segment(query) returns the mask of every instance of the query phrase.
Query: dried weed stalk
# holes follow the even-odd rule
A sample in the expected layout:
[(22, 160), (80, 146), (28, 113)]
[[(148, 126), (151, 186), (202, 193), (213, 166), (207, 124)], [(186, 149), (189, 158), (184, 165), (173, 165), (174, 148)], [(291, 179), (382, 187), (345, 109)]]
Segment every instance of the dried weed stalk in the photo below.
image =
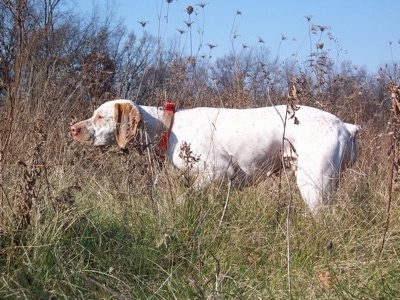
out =
[(389, 122), (388, 130), (388, 134), (390, 138), (390, 142), (388, 151), (388, 155), (392, 157), (392, 170), (391, 179), (393, 186), (393, 190), (399, 190), (400, 188), (399, 184), (400, 180), (400, 86), (390, 83), (388, 87), (391, 94), (392, 105), (391, 108), (391, 118)]
[(294, 77), (293, 79), (292, 77), (292, 84), (290, 89), (288, 93), (287, 102), (287, 112), (289, 116), (289, 119), (294, 119), (294, 124), (299, 124), (299, 122), (296, 116), (295, 117), (295, 112), (300, 109), (299, 104), (298, 106), (299, 101), (299, 97), (301, 94), (301, 90), (297, 90), (296, 87), (297, 82), (298, 84), (298, 79)]
[(17, 200), (16, 209), (11, 208), (15, 213), (14, 217), (16, 221), (16, 228), (18, 232), (20, 232), (29, 225), (31, 225), (31, 215), (32, 207), (35, 202), (39, 202), (43, 199), (40, 195), (40, 186), (39, 182), (43, 177), (49, 186), (50, 185), (47, 179), (47, 167), (42, 155), (44, 151), (43, 148), (47, 139), (47, 135), (43, 130), (39, 124), (35, 124), (33, 130), (35, 137), (35, 145), (33, 149), (28, 162), (21, 160), (17, 163), (24, 168), (23, 179), (19, 187), (19, 194), (21, 198)]
[(400, 175), (400, 86), (389, 82), (388, 86), (391, 96), (392, 103), (391, 110), (391, 117), (388, 126), (388, 136), (390, 137), (389, 144), (388, 154), (390, 163), (391, 164), (390, 169), (389, 195), (387, 207), (387, 212), (385, 229), (379, 254), (383, 251), (390, 220), (390, 213), (393, 191), (399, 189)]
[[(284, 129), (282, 139), (281, 150), (281, 154), (282, 166), (285, 166), (284, 150), (286, 138), (286, 125), (289, 119), (293, 119), (294, 124), (299, 124), (299, 121), (296, 116), (296, 111), (300, 110), (299, 103), (299, 98), (301, 94), (296, 88), (298, 81), (294, 76), (291, 80), (290, 88), (288, 93), (287, 102), (287, 108), (285, 117), (284, 122)], [(290, 186), (289, 179), (289, 175), (286, 169), (287, 168), (283, 168), (283, 172), (288, 183), (290, 195), (289, 198), (289, 202), (287, 206), (286, 228), (287, 242), (287, 270), (288, 290), (290, 296), (291, 294), (291, 251), (291, 224), (290, 220), (291, 216), (292, 200), (292, 192)], [(281, 189), (281, 175), (279, 181), (279, 194)]]
[[(0, 186), (1, 190), (0, 201), (0, 236), (3, 232), (3, 228), (4, 212), (3, 199), (4, 195), (3, 186), (3, 153), (4, 152), (0, 151)], [(1, 148), (1, 139), (0, 141), (0, 150)]]
[(186, 186), (191, 187), (195, 179), (191, 176), (190, 175), (191, 171), (194, 167), (195, 164), (200, 161), (200, 156), (193, 153), (193, 152), (190, 147), (191, 145), (185, 141), (181, 144), (180, 149), (179, 156), (183, 161), (185, 165), (185, 172), (184, 170), (183, 177), (184, 177), (186, 181)]
[(184, 141), (180, 147), (180, 150), (179, 157), (184, 161), (186, 168), (188, 171), (192, 170), (195, 164), (196, 163), (200, 160), (200, 156), (193, 153), (193, 152), (190, 147), (190, 144)]

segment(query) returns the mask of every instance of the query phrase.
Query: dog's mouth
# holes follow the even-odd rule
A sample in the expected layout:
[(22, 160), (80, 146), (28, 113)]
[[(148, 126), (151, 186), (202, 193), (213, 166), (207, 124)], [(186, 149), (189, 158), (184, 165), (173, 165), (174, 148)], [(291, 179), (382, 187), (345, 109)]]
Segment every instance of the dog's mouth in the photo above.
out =
[(74, 139), (81, 144), (86, 145), (94, 145), (94, 138), (85, 128), (81, 128), (78, 130), (74, 130), (76, 131), (71, 130), (71, 133)]

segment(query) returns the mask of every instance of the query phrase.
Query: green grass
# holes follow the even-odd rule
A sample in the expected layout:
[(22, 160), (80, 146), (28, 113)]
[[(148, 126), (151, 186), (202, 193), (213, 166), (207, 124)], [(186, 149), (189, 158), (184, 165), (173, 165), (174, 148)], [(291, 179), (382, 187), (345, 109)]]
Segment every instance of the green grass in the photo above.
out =
[[(268, 52), (258, 47), (227, 55), (213, 63), (206, 57), (187, 57), (163, 46), (164, 42), (146, 34), (123, 45), (122, 26), (110, 26), (113, 16), (85, 16), (83, 23), (72, 21), (84, 19), (68, 11), (64, 20), (62, 10), (54, 14), (58, 21), (50, 20), (44, 31), (38, 7), (25, 6), (23, 1), (13, 9), (4, 9), (4, 39), (0, 106), (0, 299), (396, 299), (400, 290), (400, 212), (399, 191), (393, 191), (390, 214), (388, 219), (389, 175), (387, 129), (391, 112), (387, 84), (391, 80), (398, 82), (398, 65), (394, 62), (388, 63), (375, 74), (366, 74), (364, 68), (329, 57), (329, 52), (310, 53), (311, 61), (268, 59)], [(125, 155), (114, 149), (102, 150), (83, 147), (71, 141), (69, 122), (87, 118), (98, 105), (108, 99), (126, 97), (147, 105), (161, 105), (166, 100), (173, 101), (181, 108), (200, 106), (244, 108), (291, 102), (298, 99), (300, 104), (315, 106), (335, 114), (347, 122), (361, 124), (361, 155), (355, 167), (344, 174), (332, 203), (315, 216), (309, 215), (293, 181), (279, 188), (278, 179), (272, 178), (241, 190), (232, 190), (227, 203), (227, 186), (217, 184), (202, 192), (188, 193), (178, 173), (169, 167), (157, 172), (159, 183), (155, 188), (147, 159), (135, 153)], [(392, 119), (389, 129), (396, 133), (398, 121)], [(110, 69), (109, 58), (116, 66), (115, 72)], [(288, 218), (289, 198), (293, 203)]]
[[(386, 191), (378, 176), (368, 178), (348, 173), (344, 175), (341, 186), (333, 204), (318, 215), (312, 216), (308, 213), (292, 182), (293, 200), (290, 222), (290, 285), (289, 289), (287, 254), (288, 239), (286, 225), (287, 212), (284, 200), (289, 198), (289, 190), (286, 182), (281, 191), (282, 198), (278, 199), (278, 179), (271, 178), (252, 187), (232, 191), (223, 220), (221, 220), (227, 193), (226, 188), (213, 187), (202, 193), (185, 194), (185, 188), (175, 172), (167, 169), (172, 187), (167, 184), (165, 172), (161, 178), (161, 185), (154, 189), (136, 179), (146, 177), (132, 171), (124, 159), (111, 155), (105, 163), (84, 169), (76, 165), (64, 169), (64, 173), (56, 172), (51, 182), (62, 184), (80, 178), (80, 188), (71, 195), (74, 205), (54, 207), (56, 195), (34, 205), (32, 224), (20, 232), (5, 229), (1, 243), (0, 298), (55, 299), (69, 298), (92, 299), (258, 299), (345, 299), (394, 299), (400, 287), (398, 261), (399, 245), (398, 200), (394, 201), (384, 252), (379, 256), (386, 219)], [(108, 175), (110, 168), (120, 172)]]

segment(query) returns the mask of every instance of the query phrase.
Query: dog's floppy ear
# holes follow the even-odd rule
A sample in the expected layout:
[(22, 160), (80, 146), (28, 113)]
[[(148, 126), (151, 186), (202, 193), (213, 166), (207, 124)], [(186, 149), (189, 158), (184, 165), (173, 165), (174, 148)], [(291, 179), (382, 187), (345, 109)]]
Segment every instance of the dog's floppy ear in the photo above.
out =
[(139, 123), (141, 120), (141, 115), (137, 107), (129, 103), (116, 103), (114, 107), (114, 118), (116, 125), (116, 139), (117, 143), (120, 148), (125, 149), (130, 142), (135, 138), (137, 131)]

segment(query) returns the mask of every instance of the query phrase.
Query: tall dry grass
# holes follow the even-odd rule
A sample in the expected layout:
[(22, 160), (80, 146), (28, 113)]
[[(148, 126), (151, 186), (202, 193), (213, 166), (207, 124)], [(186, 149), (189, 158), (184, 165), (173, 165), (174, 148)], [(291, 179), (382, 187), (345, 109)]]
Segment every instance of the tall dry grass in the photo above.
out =
[[(134, 152), (124, 153), (115, 148), (101, 149), (86, 148), (73, 142), (68, 131), (69, 118), (56, 113), (58, 103), (47, 102), (46, 109), (26, 110), (17, 115), (2, 168), (1, 279), (0, 296), (14, 298), (61, 298), (65, 297), (88, 298), (219, 298), (312, 298), (331, 299), (380, 297), (389, 298), (395, 297), (398, 287), (398, 192), (393, 190), (389, 220), (387, 206), (389, 196), (390, 162), (387, 157), (388, 143), (385, 127), (376, 126), (387, 123), (387, 112), (362, 123), (361, 154), (356, 166), (344, 173), (332, 204), (316, 217), (309, 216), (292, 180), (280, 186), (278, 178), (271, 178), (241, 191), (232, 189), (228, 205), (224, 211), (227, 192), (226, 186), (218, 184), (201, 193), (187, 193), (185, 183), (174, 169), (167, 167), (152, 174), (148, 166), (148, 158)], [(293, 201), (290, 219), (290, 294), (288, 288), (286, 210), (282, 208), (291, 196)], [(81, 118), (91, 113), (89, 107), (77, 105), (67, 108), (67, 114)], [(35, 121), (33, 125), (26, 123), (27, 118)], [(385, 246), (380, 250), (384, 238)], [(158, 184), (154, 185), (155, 174)]]
[[(273, 78), (265, 77), (265, 90), (258, 91), (258, 97), (244, 85), (240, 72), (234, 73), (226, 85), (211, 84), (203, 71), (211, 66), (201, 62), (200, 56), (178, 59), (169, 64), (167, 77), (139, 102), (160, 106), (166, 98), (175, 102), (181, 107), (204, 106), (245, 107), (284, 103), (288, 100), (278, 87), (295, 85), (299, 103), (315, 106), (336, 114), (347, 122), (360, 124), (362, 128), (360, 137), (361, 153), (356, 165), (342, 174), (338, 190), (331, 203), (317, 216), (309, 215), (292, 179), (280, 182), (276, 176), (241, 190), (231, 190), (227, 203), (228, 187), (218, 182), (201, 192), (189, 192), (179, 173), (170, 166), (150, 168), (149, 158), (133, 151), (123, 152), (116, 148), (96, 149), (76, 145), (69, 133), (69, 125), (73, 120), (87, 118), (96, 106), (110, 97), (118, 98), (121, 94), (108, 92), (96, 97), (87, 97), (79, 87), (86, 79), (82, 77), (60, 77), (56, 68), (43, 68), (42, 62), (24, 58), (22, 71), (30, 75), (5, 96), (5, 107), (0, 109), (0, 193), (0, 298), (46, 299), (70, 298), (167, 299), (173, 298), (242, 299), (396, 299), (399, 288), (399, 191), (390, 189), (393, 161), (389, 159), (390, 142), (387, 129), (391, 114), (387, 100), (388, 91), (384, 82), (379, 82), (383, 96), (377, 100), (372, 84), (361, 86), (357, 78), (342, 75), (331, 81), (322, 81), (324, 72), (315, 65), (311, 71), (300, 74), (281, 71)], [(145, 71), (142, 79), (149, 82), (154, 69)], [(390, 131), (392, 138), (398, 136), (396, 127)], [(315, 83), (315, 73), (319, 74), (319, 82)], [(290, 216), (286, 207), (291, 202)], [(243, 58), (236, 53), (236, 62)]]

